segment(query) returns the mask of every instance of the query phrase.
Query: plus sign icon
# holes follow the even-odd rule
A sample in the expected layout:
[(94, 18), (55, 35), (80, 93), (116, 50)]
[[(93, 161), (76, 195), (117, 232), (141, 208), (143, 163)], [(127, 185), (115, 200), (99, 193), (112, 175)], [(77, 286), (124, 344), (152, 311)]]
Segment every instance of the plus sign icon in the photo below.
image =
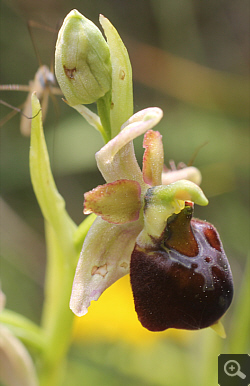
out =
[(250, 385), (250, 356), (247, 354), (220, 354), (218, 358), (218, 384), (221, 386), (246, 386)]

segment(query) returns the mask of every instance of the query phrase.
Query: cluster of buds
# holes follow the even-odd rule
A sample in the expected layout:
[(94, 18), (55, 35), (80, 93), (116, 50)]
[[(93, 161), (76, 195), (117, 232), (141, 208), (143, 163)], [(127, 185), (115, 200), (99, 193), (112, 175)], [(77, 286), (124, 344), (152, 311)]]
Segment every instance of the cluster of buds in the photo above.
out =
[[(143, 110), (129, 117), (130, 108), (132, 97), (130, 85), (132, 81), (129, 59), (118, 59), (126, 57), (126, 51), (117, 32), (108, 20), (101, 19), (108, 42), (106, 42), (98, 28), (74, 9), (66, 18), (59, 33), (56, 49), (56, 76), (68, 103), (84, 115), (86, 119), (102, 133), (106, 128), (103, 120), (82, 105), (98, 101), (108, 94), (109, 98), (105, 115), (112, 128), (104, 146), (96, 155), (97, 165), (107, 183), (85, 193), (84, 214), (95, 213), (97, 217), (86, 236), (76, 271), (71, 298), (70, 307), (76, 315), (81, 316), (85, 314), (92, 300), (97, 300), (104, 290), (125, 274), (130, 273), (136, 311), (142, 325), (152, 331), (161, 331), (169, 328), (192, 329), (200, 329), (216, 324), (228, 308), (232, 300), (233, 292), (233, 282), (229, 264), (217, 231), (210, 223), (192, 218), (195, 203), (199, 205), (207, 205), (208, 201), (199, 186), (201, 179), (200, 171), (193, 167), (187, 167), (179, 171), (164, 171), (163, 147), (160, 133), (151, 129), (162, 119), (162, 111), (156, 107)], [(140, 169), (135, 157), (132, 140), (145, 132), (144, 145), (143, 169)], [(118, 121), (127, 114), (128, 116), (117, 129)]]

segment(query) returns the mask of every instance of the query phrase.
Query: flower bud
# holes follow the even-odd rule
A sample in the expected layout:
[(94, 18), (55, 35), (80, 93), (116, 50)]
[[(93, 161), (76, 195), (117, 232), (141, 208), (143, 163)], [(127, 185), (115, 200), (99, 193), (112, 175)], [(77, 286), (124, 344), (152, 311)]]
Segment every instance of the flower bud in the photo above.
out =
[(66, 98), (69, 105), (73, 106), (81, 104), (89, 104), (94, 102), (105, 95), (111, 88), (111, 77), (112, 73), (109, 48), (102, 34), (95, 24), (86, 18), (76, 10), (72, 10), (66, 17), (59, 32), (56, 45), (55, 62), (55, 71), (58, 82)]
[(152, 331), (160, 331), (170, 328), (193, 330), (204, 328), (213, 325), (226, 311), (231, 303), (233, 295), (233, 283), (230, 267), (217, 231), (214, 226), (204, 221), (192, 219), (193, 208), (191, 203), (186, 203), (185, 208), (178, 214), (172, 215), (168, 220), (166, 228), (161, 238), (153, 240), (153, 245), (146, 249), (136, 245), (131, 257), (130, 273), (136, 311), (139, 319), (143, 326)]

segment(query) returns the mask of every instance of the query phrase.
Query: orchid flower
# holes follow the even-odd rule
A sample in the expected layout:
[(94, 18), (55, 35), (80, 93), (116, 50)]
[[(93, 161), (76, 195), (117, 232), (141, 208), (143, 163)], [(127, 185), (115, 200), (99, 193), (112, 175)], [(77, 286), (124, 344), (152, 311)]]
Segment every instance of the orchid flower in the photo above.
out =
[[(104, 290), (121, 277), (129, 273), (130, 260), (137, 238), (141, 236), (144, 226), (150, 227), (143, 213), (144, 207), (144, 198), (149, 188), (155, 186), (162, 186), (162, 175), (166, 182), (168, 173), (163, 173), (163, 148), (160, 132), (150, 130), (159, 122), (163, 115), (161, 109), (155, 107), (143, 110), (133, 115), (123, 126), (119, 134), (105, 145), (96, 155), (97, 165), (107, 183), (96, 188), (85, 194), (84, 214), (94, 213), (98, 216), (89, 231), (83, 245), (74, 280), (70, 306), (74, 313), (79, 316), (85, 315), (92, 300), (97, 300)], [(156, 231), (161, 233), (166, 224), (168, 217), (174, 213), (178, 213), (184, 208), (185, 200), (191, 200), (201, 205), (206, 205), (207, 201), (201, 189), (193, 182), (186, 180), (180, 180), (163, 187), (167, 196), (162, 216), (161, 229), (154, 230), (154, 237)], [(143, 144), (145, 150), (143, 161), (143, 167), (141, 171), (136, 160), (133, 148), (132, 139), (146, 132)], [(198, 180), (200, 171), (191, 167), (191, 178), (193, 178), (195, 169)], [(189, 178), (189, 171), (187, 167), (186, 177)]]
[[(232, 302), (233, 286), (231, 270), (218, 233), (211, 223), (193, 218), (194, 204), (207, 205), (208, 201), (200, 187), (201, 173), (194, 167), (184, 167), (176, 171), (173, 166), (169, 172), (164, 166), (164, 154), (161, 134), (153, 129), (160, 121), (163, 115), (162, 110), (156, 107), (144, 109), (133, 115), (133, 94), (132, 71), (128, 53), (117, 31), (108, 19), (100, 14), (100, 21), (105, 35), (89, 20), (75, 9), (66, 16), (58, 35), (55, 57), (55, 73), (67, 103), (77, 111), (101, 133), (105, 144), (96, 154), (97, 165), (106, 183), (84, 194), (84, 214), (91, 214), (78, 227), (67, 213), (64, 200), (58, 191), (52, 173), (42, 123), (42, 110), (35, 93), (31, 96), (32, 114), (30, 152), (30, 175), (35, 194), (45, 221), (45, 233), (48, 260), (46, 270), (44, 302), (40, 327), (11, 310), (3, 310), (5, 299), (0, 289), (0, 383), (15, 385), (48, 386), (59, 384), (71, 338), (74, 315), (81, 316), (86, 314), (91, 301), (98, 299), (105, 290), (124, 275), (129, 274), (137, 314), (142, 326), (151, 331), (162, 331), (168, 328), (174, 328), (194, 330), (211, 326), (223, 337), (224, 333), (220, 319)], [(137, 163), (132, 140), (143, 134), (144, 151), (142, 171)], [(36, 359), (35, 363), (20, 339), (36, 349), (32, 351)], [(96, 103), (97, 114), (84, 105)]]
[[(106, 183), (84, 194), (84, 214), (94, 213), (97, 217), (90, 228), (84, 241), (75, 274), (69, 308), (78, 316), (86, 314), (91, 301), (99, 298), (103, 291), (124, 275), (130, 273), (136, 311), (143, 326), (153, 331), (163, 330), (170, 327), (196, 329), (210, 326), (217, 322), (231, 303), (233, 290), (230, 268), (216, 229), (210, 224), (192, 219), (194, 203), (207, 206), (208, 201), (200, 188), (201, 174), (195, 167), (186, 167), (179, 170), (165, 171), (163, 167), (164, 161), (162, 138), (159, 132), (152, 130), (162, 118), (162, 110), (156, 107), (143, 110), (133, 115), (132, 71), (127, 51), (119, 35), (108, 19), (100, 14), (100, 22), (107, 38), (107, 42), (96, 26), (77, 11), (73, 9), (65, 19), (59, 33), (56, 48), (55, 70), (58, 81), (69, 105), (79, 112), (87, 121), (99, 131), (106, 143), (96, 155), (97, 165)], [(145, 133), (143, 144), (144, 150), (142, 171), (137, 162), (133, 147), (133, 139)], [(82, 105), (97, 102), (98, 115)], [(222, 285), (224, 279), (227, 285)]]

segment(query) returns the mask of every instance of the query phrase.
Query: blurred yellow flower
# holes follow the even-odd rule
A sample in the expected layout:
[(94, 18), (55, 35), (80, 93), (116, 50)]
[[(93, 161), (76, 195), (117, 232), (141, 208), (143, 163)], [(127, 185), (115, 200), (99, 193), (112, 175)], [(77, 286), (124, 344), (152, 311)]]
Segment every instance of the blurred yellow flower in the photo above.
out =
[(163, 332), (151, 332), (141, 326), (134, 308), (133, 297), (128, 274), (116, 282), (103, 293), (97, 302), (92, 302), (88, 313), (82, 317), (75, 317), (73, 337), (74, 341), (85, 341), (89, 340), (104, 341), (123, 341), (137, 345), (145, 345), (152, 344), (161, 339), (172, 338), (184, 344), (188, 343), (193, 336), (194, 332), (192, 331), (169, 329)]

